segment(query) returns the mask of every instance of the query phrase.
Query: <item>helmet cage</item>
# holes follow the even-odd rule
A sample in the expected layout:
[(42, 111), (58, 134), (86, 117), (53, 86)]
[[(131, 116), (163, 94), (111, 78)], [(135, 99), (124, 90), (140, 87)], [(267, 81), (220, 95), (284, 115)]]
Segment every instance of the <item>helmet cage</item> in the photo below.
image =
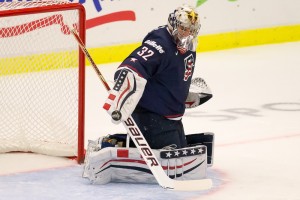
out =
[(184, 5), (184, 6), (178, 8), (172, 13), (170, 13), (168, 20), (168, 27), (176, 43), (179, 48), (188, 50), (195, 51), (197, 46), (197, 36), (201, 27), (199, 18), (198, 17), (198, 13), (195, 12), (193, 8)]

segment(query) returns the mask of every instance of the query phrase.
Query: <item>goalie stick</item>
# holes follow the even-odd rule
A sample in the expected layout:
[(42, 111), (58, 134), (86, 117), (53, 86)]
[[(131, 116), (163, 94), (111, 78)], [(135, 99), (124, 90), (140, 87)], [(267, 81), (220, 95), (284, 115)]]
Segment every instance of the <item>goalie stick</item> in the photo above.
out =
[[(212, 183), (211, 179), (189, 180), (183, 180), (185, 181), (171, 179), (164, 171), (154, 153), (148, 144), (143, 135), (136, 124), (133, 118), (130, 116), (127, 120), (122, 122), (128, 133), (131, 138), (145, 161), (158, 183), (162, 188), (169, 189), (185, 191), (206, 190), (212, 188)], [(70, 30), (77, 41), (80, 47), (91, 64), (93, 68), (104, 85), (108, 92), (111, 89), (90, 55), (84, 44), (74, 29)]]

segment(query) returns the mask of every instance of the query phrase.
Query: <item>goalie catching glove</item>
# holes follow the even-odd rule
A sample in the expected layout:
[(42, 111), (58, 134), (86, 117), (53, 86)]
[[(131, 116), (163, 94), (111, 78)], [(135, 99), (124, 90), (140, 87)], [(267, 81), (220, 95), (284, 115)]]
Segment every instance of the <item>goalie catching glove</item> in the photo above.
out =
[(192, 81), (190, 87), (188, 96), (185, 103), (185, 107), (188, 108), (193, 108), (198, 106), (204, 103), (213, 97), (212, 93), (210, 89), (206, 83), (205, 80), (199, 77), (192, 79)]
[(110, 116), (111, 114), (114, 123), (119, 123), (126, 120), (132, 113), (140, 99), (144, 91), (145, 86), (147, 82), (146, 80), (133, 71), (127, 68), (121, 68), (117, 71), (118, 75), (114, 87), (109, 91), (109, 95), (103, 107), (107, 111)]

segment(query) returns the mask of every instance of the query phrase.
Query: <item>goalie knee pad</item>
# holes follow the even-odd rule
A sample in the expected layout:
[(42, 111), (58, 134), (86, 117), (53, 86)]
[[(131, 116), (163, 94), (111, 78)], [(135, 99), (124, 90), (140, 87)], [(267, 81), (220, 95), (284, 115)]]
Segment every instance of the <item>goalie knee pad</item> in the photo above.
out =
[(198, 133), (194, 134), (186, 135), (186, 139), (188, 144), (188, 146), (203, 145), (205, 145), (207, 148), (207, 163), (208, 167), (211, 167), (213, 165), (214, 149), (214, 133), (208, 132), (204, 133)]

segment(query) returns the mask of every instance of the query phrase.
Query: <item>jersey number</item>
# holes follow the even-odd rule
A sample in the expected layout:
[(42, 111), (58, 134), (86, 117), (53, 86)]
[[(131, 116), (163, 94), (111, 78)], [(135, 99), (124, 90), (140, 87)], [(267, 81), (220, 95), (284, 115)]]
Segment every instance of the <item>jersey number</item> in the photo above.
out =
[(138, 51), (137, 54), (143, 58), (143, 59), (147, 61), (149, 59), (146, 59), (154, 54), (154, 52), (153, 51), (144, 46), (143, 46), (141, 51)]

